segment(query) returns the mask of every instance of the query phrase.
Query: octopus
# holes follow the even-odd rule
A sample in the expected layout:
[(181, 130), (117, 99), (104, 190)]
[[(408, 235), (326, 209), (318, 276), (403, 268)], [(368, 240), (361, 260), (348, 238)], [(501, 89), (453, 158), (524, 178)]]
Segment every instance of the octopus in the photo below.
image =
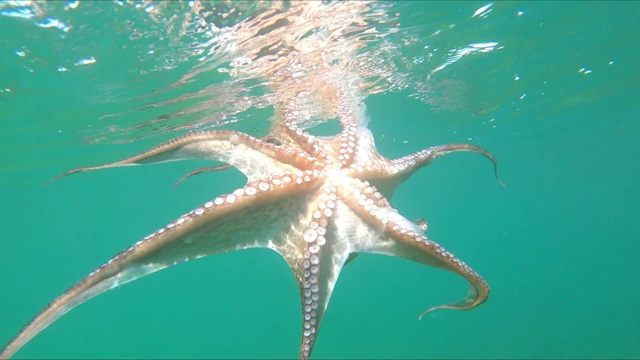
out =
[[(430, 307), (419, 318), (437, 309), (470, 310), (485, 302), (491, 292), (485, 280), (462, 260), (428, 237), (426, 220), (410, 221), (389, 202), (395, 191), (404, 181), (439, 157), (456, 152), (470, 152), (482, 155), (492, 162), (495, 175), (498, 180), (496, 159), (486, 150), (473, 144), (459, 143), (429, 147), (397, 159), (389, 159), (379, 153), (365, 115), (362, 77), (333, 59), (348, 56), (361, 47), (362, 43), (332, 40), (352, 31), (348, 25), (335, 27), (311, 36), (300, 36), (323, 24), (356, 23), (351, 28), (366, 29), (369, 23), (357, 17), (368, 4), (364, 2), (326, 4), (318, 2), (303, 2), (254, 18), (255, 24), (236, 26), (240, 45), (254, 49), (264, 48), (250, 42), (268, 43), (273, 39), (285, 39), (285, 45), (293, 50), (279, 52), (278, 61), (253, 54), (245, 65), (238, 65), (239, 73), (269, 78), (277, 100), (269, 134), (261, 138), (233, 130), (212, 130), (187, 133), (139, 154), (107, 164), (76, 168), (61, 175), (56, 179), (81, 172), (192, 159), (206, 159), (218, 164), (188, 172), (179, 182), (192, 175), (234, 167), (246, 176), (246, 183), (230, 193), (218, 195), (131, 245), (91, 272), (44, 308), (0, 351), (0, 359), (10, 358), (35, 336), (72, 309), (99, 294), (168, 267), (203, 257), (251, 248), (268, 248), (278, 253), (290, 267), (298, 286), (302, 317), (299, 359), (310, 359), (335, 286), (343, 267), (360, 253), (382, 254), (406, 259), (428, 266), (450, 271), (466, 279), (470, 288), (465, 298), (458, 302)], [(332, 135), (316, 136), (309, 133), (315, 116), (316, 123), (338, 121)], [(260, 21), (270, 26), (270, 32), (263, 34), (256, 30), (264, 27)], [(277, 19), (286, 19), (286, 26), (272, 27)], [(298, 69), (307, 69), (305, 74), (291, 74)]]
[(316, 137), (301, 129), (294, 120), (280, 122), (281, 143), (268, 142), (244, 133), (227, 130), (216, 130), (186, 134), (137, 155), (105, 165), (78, 168), (61, 175), (125, 166), (140, 165), (197, 158), (221, 161), (241, 171), (247, 178), (247, 183), (233, 192), (215, 197), (155, 231), (116, 255), (54, 300), (25, 326), (0, 352), (0, 359), (9, 358), (32, 338), (71, 309), (106, 291), (173, 265), (211, 255), (251, 248), (269, 248), (280, 254), (292, 270), (299, 288), (302, 317), (302, 335), (298, 358), (306, 360), (310, 357), (334, 288), (343, 266), (358, 253), (377, 253), (404, 258), (429, 266), (445, 269), (465, 278), (469, 284), (469, 293), (461, 302), (430, 307), (419, 318), (437, 309), (469, 310), (485, 302), (490, 294), (487, 282), (464, 262), (425, 235), (426, 222), (416, 223), (407, 219), (392, 207), (389, 200), (398, 186), (417, 171), (445, 154), (462, 151), (479, 153), (492, 161), (497, 175), (496, 159), (483, 148), (471, 144), (459, 143), (431, 147), (397, 159), (387, 159), (377, 151), (371, 131), (363, 126), (358, 126), (352, 117), (347, 116), (340, 120), (341, 132), (333, 136)]

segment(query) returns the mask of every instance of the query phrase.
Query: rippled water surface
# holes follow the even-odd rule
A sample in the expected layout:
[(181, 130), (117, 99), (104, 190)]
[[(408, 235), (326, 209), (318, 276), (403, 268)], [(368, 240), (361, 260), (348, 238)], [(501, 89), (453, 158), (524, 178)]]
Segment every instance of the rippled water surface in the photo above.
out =
[[(460, 154), (440, 159), (411, 178), (394, 194), (393, 205), (410, 219), (427, 218), (430, 235), (482, 274), (493, 290), (487, 303), (469, 312), (441, 311), (418, 321), (417, 316), (428, 307), (461, 299), (467, 290), (464, 281), (449, 273), (395, 258), (364, 254), (345, 267), (334, 293), (313, 355), (321, 358), (638, 358), (640, 325), (637, 255), (640, 250), (640, 142), (639, 2), (395, 2), (366, 3), (188, 2), (0, 1), (0, 112), (2, 149), (0, 159), (3, 237), (0, 255), (0, 343), (4, 343), (52, 299), (116, 253), (181, 214), (244, 183), (243, 175), (232, 170), (198, 175), (173, 188), (174, 181), (207, 162), (192, 161), (82, 173), (47, 185), (51, 178), (74, 167), (98, 164), (123, 158), (190, 130), (233, 129), (268, 138), (271, 126), (293, 110), (309, 128), (333, 118), (332, 97), (319, 80), (349, 83), (353, 98), (364, 102), (363, 114), (382, 154), (395, 158), (437, 143), (468, 142), (485, 147), (497, 157), (506, 189), (496, 183), (489, 163), (477, 155)], [(268, 250), (247, 250), (184, 263), (97, 297), (62, 317), (18, 352), (18, 358), (278, 358), (297, 356), (301, 319), (297, 286), (284, 260)]]

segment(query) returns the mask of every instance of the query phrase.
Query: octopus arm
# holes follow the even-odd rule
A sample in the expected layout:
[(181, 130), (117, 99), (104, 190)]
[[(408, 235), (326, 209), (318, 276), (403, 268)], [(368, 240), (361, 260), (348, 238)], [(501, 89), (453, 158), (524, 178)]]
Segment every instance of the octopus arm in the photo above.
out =
[(430, 147), (417, 152), (391, 161), (395, 173), (387, 175), (404, 180), (421, 168), (429, 164), (434, 160), (449, 153), (460, 152), (474, 152), (482, 155), (491, 161), (493, 165), (495, 178), (501, 185), (506, 186), (500, 179), (498, 173), (498, 166), (497, 161), (491, 153), (481, 147), (472, 144), (458, 143)]
[[(379, 199), (375, 199), (366, 194), (376, 193), (374, 189), (366, 184), (353, 182), (351, 187), (346, 191), (351, 192), (351, 196), (345, 196), (347, 206), (351, 209), (352, 223), (361, 224), (354, 247), (355, 251), (382, 254), (408, 259), (428, 266), (440, 268), (453, 272), (465, 278), (469, 284), (469, 290), (465, 299), (459, 302), (431, 307), (420, 315), (420, 320), (429, 312), (439, 309), (448, 309), (469, 310), (483, 303), (488, 298), (490, 290), (484, 279), (461, 260), (437, 243), (427, 238), (420, 226), (402, 216), (393, 208), (386, 206)], [(366, 201), (358, 201), (354, 199), (363, 199)], [(372, 199), (368, 203), (366, 199)], [(378, 206), (374, 200), (378, 200)]]
[(224, 162), (238, 169), (251, 181), (266, 177), (273, 173), (279, 173), (283, 171), (307, 170), (313, 168), (314, 160), (307, 155), (287, 146), (270, 144), (252, 136), (234, 131), (219, 130), (186, 134), (159, 145), (153, 148), (125, 159), (101, 165), (75, 168), (60, 175), (51, 181), (57, 180), (65, 176), (80, 172), (117, 167), (160, 163), (174, 161), (192, 159), (204, 159)]
[[(9, 358), (31, 339), (67, 312), (84, 302), (104, 292), (152, 273), (176, 264), (214, 254), (256, 247), (265, 247), (275, 249), (272, 241), (279, 239), (282, 229), (288, 229), (293, 220), (284, 215), (283, 209), (293, 209), (302, 205), (305, 191), (314, 186), (316, 179), (311, 171), (296, 174), (284, 173), (249, 183), (230, 194), (220, 196), (184, 215), (129, 247), (89, 274), (53, 301), (27, 324), (0, 352), (0, 359)], [(288, 180), (297, 186), (293, 187), (283, 186)]]
[[(490, 160), (493, 166), (494, 175), (498, 183), (505, 188), (509, 186), (501, 180), (498, 173), (498, 163), (494, 156), (488, 151), (476, 145), (463, 143), (457, 143), (430, 147), (397, 159), (390, 160), (385, 158), (380, 155), (376, 160), (377, 165), (367, 172), (365, 176), (371, 183), (375, 185), (384, 196), (390, 199), (399, 185), (422, 168), (428, 165), (436, 159), (445, 155), (456, 152), (471, 152), (480, 154)], [(426, 231), (426, 220), (421, 227)]]

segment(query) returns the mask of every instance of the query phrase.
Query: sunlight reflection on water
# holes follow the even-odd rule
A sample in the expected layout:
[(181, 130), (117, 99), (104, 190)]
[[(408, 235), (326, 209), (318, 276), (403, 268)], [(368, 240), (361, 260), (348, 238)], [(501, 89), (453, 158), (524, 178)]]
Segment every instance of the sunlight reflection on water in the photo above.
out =
[[(357, 2), (344, 3), (294, 2), (290, 3), (226, 1), (213, 3), (196, 1), (184, 2), (47, 2), (10, 1), (0, 5), (0, 15), (42, 27), (58, 55), (46, 60), (48, 67), (42, 67), (44, 54), (32, 54), (29, 44), (14, 44), (16, 53), (20, 52), (26, 70), (32, 72), (50, 70), (51, 66), (59, 73), (69, 74), (97, 64), (114, 67), (111, 71), (134, 81), (146, 80), (157, 84), (132, 96), (129, 83), (115, 79), (97, 83), (96, 102), (120, 104), (100, 116), (98, 124), (75, 130), (84, 134), (87, 142), (127, 142), (153, 135), (181, 130), (202, 130), (239, 122), (252, 116), (251, 111), (267, 109), (272, 122), (279, 116), (280, 104), (296, 96), (303, 127), (309, 127), (335, 117), (329, 109), (331, 95), (319, 84), (348, 79), (353, 92), (359, 92), (360, 101), (369, 95), (392, 92), (407, 92), (408, 96), (430, 104), (437, 111), (462, 107), (460, 97), (466, 90), (465, 81), (433, 78), (433, 75), (466, 56), (501, 49), (497, 41), (474, 41), (459, 47), (432, 43), (456, 25), (436, 29), (428, 38), (418, 36), (425, 29), (414, 26), (405, 26), (403, 19), (415, 14), (403, 13), (408, 4)], [(491, 13), (493, 4), (489, 3), (465, 17), (480, 22)], [(109, 40), (94, 44), (105, 30), (111, 33)]]

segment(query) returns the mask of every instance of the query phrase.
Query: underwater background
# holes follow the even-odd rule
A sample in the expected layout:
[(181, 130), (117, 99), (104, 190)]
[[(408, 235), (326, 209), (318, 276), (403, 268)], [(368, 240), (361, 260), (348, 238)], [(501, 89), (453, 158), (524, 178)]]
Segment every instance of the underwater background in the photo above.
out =
[[(469, 312), (440, 310), (418, 321), (417, 316), (429, 307), (462, 299), (466, 293), (465, 281), (451, 273), (395, 258), (363, 253), (344, 268), (334, 292), (312, 357), (317, 358), (636, 358), (640, 356), (640, 48), (640, 2), (403, 2), (380, 3), (378, 10), (391, 14), (362, 56), (381, 86), (369, 89), (365, 101), (371, 129), (381, 153), (392, 158), (435, 145), (466, 141), (487, 148), (498, 159), (500, 176), (510, 187), (504, 188), (495, 180), (490, 162), (475, 154), (456, 154), (437, 160), (401, 185), (391, 201), (408, 219), (426, 218), (430, 226), (427, 235), (453, 252), (485, 278), (492, 290), (488, 302)], [(192, 3), (106, 2), (5, 2), (0, 3), (0, 185), (2, 235), (0, 257), (0, 346), (4, 345), (51, 300), (121, 250), (194, 207), (243, 185), (243, 175), (233, 170), (199, 174), (173, 189), (174, 181), (207, 162), (189, 161), (82, 173), (48, 184), (52, 178), (74, 167), (100, 164), (127, 157), (192, 129), (239, 129), (259, 137), (267, 132), (274, 107), (265, 99), (265, 85), (254, 79), (231, 81), (232, 60), (216, 56), (226, 41), (202, 30), (179, 32), (178, 20), (192, 12)], [(104, 294), (76, 308), (41, 333), (15, 355), (20, 358), (296, 358), (300, 340), (301, 316), (298, 291), (289, 267), (274, 251), (255, 249), (209, 257), (170, 268)], [(195, 23), (213, 21), (219, 30), (243, 20), (269, 3), (228, 2), (208, 5), (214, 14)], [(213, 59), (209, 71), (193, 72), (194, 67)]]

